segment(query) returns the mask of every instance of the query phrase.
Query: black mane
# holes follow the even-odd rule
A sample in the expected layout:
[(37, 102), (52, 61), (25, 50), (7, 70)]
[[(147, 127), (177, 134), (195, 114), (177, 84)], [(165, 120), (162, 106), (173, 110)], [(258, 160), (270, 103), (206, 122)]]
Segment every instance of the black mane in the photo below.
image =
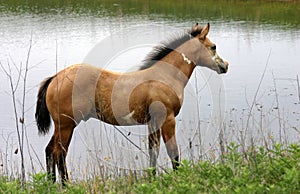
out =
[[(143, 64), (139, 69), (139, 70), (143, 70), (148, 68), (155, 64), (155, 63), (163, 58), (173, 51), (173, 50), (177, 48), (182, 44), (187, 41), (199, 34), (201, 33), (202, 29), (203, 28), (194, 28), (185, 33), (183, 33), (172, 38), (171, 39), (161, 43), (153, 48), (153, 49), (146, 57), (143, 62)], [(197, 26), (199, 25), (197, 24), (196, 24)]]

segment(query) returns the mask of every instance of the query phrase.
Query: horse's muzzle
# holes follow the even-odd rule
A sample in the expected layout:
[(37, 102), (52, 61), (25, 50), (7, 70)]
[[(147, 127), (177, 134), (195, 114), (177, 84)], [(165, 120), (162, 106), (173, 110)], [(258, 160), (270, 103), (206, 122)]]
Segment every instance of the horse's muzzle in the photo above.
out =
[(219, 70), (218, 74), (219, 73), (220, 74), (227, 73), (229, 64), (227, 61), (222, 61), (222, 62), (218, 64)]

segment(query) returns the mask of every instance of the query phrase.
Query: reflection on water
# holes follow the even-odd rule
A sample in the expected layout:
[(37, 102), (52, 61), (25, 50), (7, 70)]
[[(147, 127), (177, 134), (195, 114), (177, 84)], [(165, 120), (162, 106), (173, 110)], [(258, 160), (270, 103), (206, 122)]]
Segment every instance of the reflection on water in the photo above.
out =
[[(231, 130), (243, 130), (250, 107), (253, 118), (250, 124), (251, 128), (247, 133), (251, 134), (268, 133), (278, 140), (279, 134), (286, 135), (289, 141), (300, 141), (294, 129), (300, 129), (300, 115), (299, 93), (296, 79), (300, 74), (299, 64), (300, 56), (299, 4), (289, 3), (264, 3), (244, 2), (253, 5), (255, 10), (244, 11), (238, 2), (232, 2), (231, 9), (228, 3), (213, 4), (209, 1), (202, 5), (188, 7), (196, 2), (190, 0), (185, 6), (169, 1), (153, 1), (144, 4), (130, 5), (123, 2), (116, 4), (94, 1), (94, 6), (86, 2), (82, 4), (76, 1), (72, 4), (60, 5), (52, 4), (46, 0), (44, 5), (39, 3), (16, 5), (11, 1), (0, 5), (1, 30), (0, 35), (0, 63), (6, 67), (8, 63), (12, 66), (23, 64), (26, 59), (30, 39), (32, 38), (33, 46), (30, 55), (30, 70), (27, 84), (25, 121), (28, 141), (25, 152), (30, 154), (34, 164), (33, 170), (28, 159), (28, 171), (39, 171), (44, 165), (44, 150), (53, 130), (45, 137), (38, 137), (34, 119), (35, 101), (39, 83), (45, 78), (71, 64), (82, 62), (91, 50), (102, 41), (117, 35), (125, 36), (129, 29), (136, 29), (140, 39), (153, 37), (147, 45), (131, 48), (124, 52), (117, 53), (107, 68), (117, 67), (119, 71), (126, 71), (139, 63), (150, 49), (149, 45), (165, 39), (175, 32), (181, 32), (193, 25), (196, 20), (202, 23), (210, 20), (211, 26), (210, 38), (217, 44), (218, 52), (231, 63), (228, 74), (220, 76), (204, 68), (197, 68), (186, 89), (183, 109), (177, 119), (177, 134), (182, 156), (188, 159), (192, 153), (187, 147), (191, 139), (195, 148), (193, 155), (206, 153), (208, 145), (215, 145), (220, 121), (216, 119), (219, 112), (224, 113), (225, 121), (232, 122), (227, 126)], [(87, 158), (91, 159), (100, 158), (103, 164), (135, 168), (132, 163), (121, 164), (123, 158), (134, 158), (142, 167), (147, 166), (147, 158), (109, 126), (95, 121), (80, 124), (76, 130), (71, 144), (68, 162), (75, 174), (86, 172), (77, 166), (78, 161), (88, 167)], [(11, 164), (17, 164), (19, 155), (12, 153), (18, 146), (9, 85), (9, 81), (4, 73), (0, 71), (1, 80), (0, 85), (0, 113), (1, 117), (0, 130), (1, 135), (0, 145), (1, 161), (7, 169), (18, 171)], [(146, 137), (146, 128), (121, 127), (125, 134), (131, 134), (131, 138), (145, 150), (147, 146)], [(166, 156), (163, 146), (159, 163), (164, 165)], [(220, 94), (219, 85), (224, 88), (225, 99), (219, 100)], [(21, 89), (16, 94), (18, 98), (17, 107), (20, 112)], [(12, 67), (14, 83), (17, 83), (17, 71)], [(159, 26), (160, 31), (154, 31), (152, 26)], [(129, 156), (121, 155), (132, 149)], [(262, 76), (265, 66), (267, 70), (263, 78)], [(278, 116), (283, 123), (278, 124)], [(218, 102), (222, 102), (221, 111)], [(261, 132), (260, 128), (269, 129)], [(262, 77), (262, 85), (258, 86)], [(18, 87), (22, 89), (22, 81)], [(104, 148), (109, 145), (109, 149)], [(37, 155), (33, 154), (33, 149)]]

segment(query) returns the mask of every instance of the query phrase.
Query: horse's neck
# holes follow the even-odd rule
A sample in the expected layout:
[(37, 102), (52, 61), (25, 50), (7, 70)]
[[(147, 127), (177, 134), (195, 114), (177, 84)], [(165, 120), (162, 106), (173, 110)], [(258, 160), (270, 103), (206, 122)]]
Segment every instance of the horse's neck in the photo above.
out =
[(174, 51), (170, 53), (159, 62), (155, 65), (154, 65), (158, 73), (162, 73), (166, 76), (170, 77), (174, 79), (174, 82), (179, 83), (180, 83), (184, 88), (192, 74), (193, 70), (194, 70), (195, 66), (194, 62), (189, 59), (185, 54), (174, 50)]
[(167, 56), (166, 55), (166, 60), (170, 61), (171, 63), (173, 59), (173, 66), (174, 66), (183, 73), (185, 74), (185, 75), (188, 79), (190, 78), (193, 71), (195, 67), (195, 65), (194, 61), (189, 58), (184, 52), (180, 52), (180, 51), (175, 50), (172, 52)]
[(191, 75), (196, 65), (200, 64), (204, 61), (211, 58), (208, 53), (206, 47), (196, 38), (192, 38), (181, 45), (166, 56), (162, 59), (162, 61), (168, 64), (170, 64), (177, 68), (178, 70), (184, 74), (187, 79), (186, 82), (187, 82)]

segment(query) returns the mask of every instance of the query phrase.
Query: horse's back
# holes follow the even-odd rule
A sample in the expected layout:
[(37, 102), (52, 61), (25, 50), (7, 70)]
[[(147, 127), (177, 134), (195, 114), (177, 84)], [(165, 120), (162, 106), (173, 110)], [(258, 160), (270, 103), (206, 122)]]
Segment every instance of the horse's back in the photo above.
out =
[(84, 64), (77, 64), (68, 67), (62, 70), (56, 74), (52, 81), (49, 85), (47, 90), (46, 103), (49, 111), (54, 121), (58, 121), (59, 118), (61, 123), (65, 123), (61, 120), (68, 120), (74, 122), (78, 122), (94, 115), (90, 115), (95, 112), (95, 105), (94, 101), (95, 97), (95, 90), (97, 83), (99, 75), (102, 70), (99, 68)]

